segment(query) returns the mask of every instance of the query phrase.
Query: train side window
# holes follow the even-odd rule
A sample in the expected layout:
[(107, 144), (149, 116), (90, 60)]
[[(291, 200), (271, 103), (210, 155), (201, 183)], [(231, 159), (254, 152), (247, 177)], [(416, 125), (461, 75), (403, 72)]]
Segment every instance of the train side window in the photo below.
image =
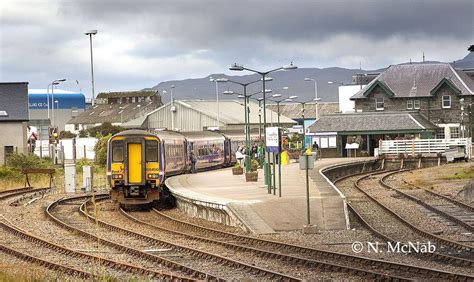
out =
[(158, 160), (158, 142), (154, 141), (148, 141), (147, 139), (146, 144), (146, 162), (157, 162)]
[(115, 162), (123, 162), (124, 160), (124, 154), (123, 141), (113, 141), (112, 144), (112, 161)]

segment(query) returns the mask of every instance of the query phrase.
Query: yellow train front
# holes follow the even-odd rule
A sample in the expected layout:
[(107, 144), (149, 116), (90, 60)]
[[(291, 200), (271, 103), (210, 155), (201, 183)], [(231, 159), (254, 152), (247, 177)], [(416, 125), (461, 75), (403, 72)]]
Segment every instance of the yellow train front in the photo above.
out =
[(123, 205), (139, 205), (150, 204), (160, 199), (162, 192), (162, 183), (164, 179), (164, 171), (161, 149), (160, 139), (155, 135), (143, 130), (127, 130), (113, 136), (108, 142), (107, 171), (108, 179), (111, 190), (111, 196), (113, 200)]

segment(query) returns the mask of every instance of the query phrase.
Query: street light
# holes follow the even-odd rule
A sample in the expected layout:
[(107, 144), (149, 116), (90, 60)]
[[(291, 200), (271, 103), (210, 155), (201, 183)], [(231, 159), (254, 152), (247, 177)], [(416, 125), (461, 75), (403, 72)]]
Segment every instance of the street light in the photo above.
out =
[(91, 66), (91, 78), (92, 86), (92, 105), (96, 104), (95, 103), (95, 94), (94, 81), (93, 62), (93, 56), (92, 39), (92, 35), (94, 35), (98, 33), (98, 31), (96, 30), (88, 30), (84, 32), (84, 34), (89, 36), (90, 40), (90, 48)]
[(306, 101), (302, 102), (293, 100), (298, 98), (298, 96), (290, 96), (288, 100), (293, 101), (302, 105), (302, 111), (303, 135), (303, 150), (305, 147), (305, 106), (308, 102), (309, 103), (313, 101), (316, 101), (316, 98), (315, 98), (311, 100)]
[[(232, 64), (230, 68), (228, 69), (235, 71), (241, 71), (245, 70), (260, 74), (262, 77), (262, 92), (265, 92), (266, 87), (265, 86), (265, 78), (269, 73), (281, 70), (293, 70), (297, 68), (298, 67), (291, 62), (290, 65), (285, 66), (274, 69), (267, 71), (259, 71), (244, 67), (243, 65), (239, 65), (236, 63)], [(269, 171), (268, 163), (264, 162), (264, 165), (265, 183), (269, 185), (268, 187), (271, 188), (271, 177), (268, 177)], [(263, 103), (264, 115), (263, 117), (264, 121), (264, 133), (266, 130), (266, 102), (265, 95), (263, 95)], [(269, 161), (270, 158), (270, 152), (267, 152), (267, 157)], [(266, 148), (266, 139), (264, 142)], [(269, 193), (271, 193), (270, 189), (269, 188)]]
[(217, 113), (217, 129), (218, 129), (220, 125), (219, 112), (219, 107), (218, 84), (220, 82), (226, 82), (229, 80), (225, 78), (219, 78), (215, 79), (211, 77), (210, 78), (210, 82), (215, 82), (216, 88), (216, 95)]
[[(54, 80), (47, 86), (51, 85), (51, 99), (53, 103), (52, 104), (52, 110), (51, 114), (52, 118), (50, 122), (54, 126), (55, 121), (54, 118), (54, 85), (57, 85), (61, 83), (62, 82), (66, 81), (66, 79), (56, 79), (58, 80)], [(50, 109), (49, 104), (50, 104), (48, 86), (47, 93), (48, 112), (48, 120), (50, 116), (49, 113)]]
[[(245, 117), (245, 124), (244, 128), (245, 138), (245, 143), (248, 150), (250, 147), (250, 130), (249, 126), (250, 120), (249, 122), (250, 117), (248, 116), (247, 103), (247, 99), (244, 99)], [(257, 82), (261, 81), (263, 79), (261, 79), (246, 83), (237, 82), (239, 81), (228, 80), (228, 82), (232, 83), (237, 84), (243, 87), (243, 96), (246, 97), (247, 95), (247, 86), (248, 86)], [(267, 78), (263, 78), (267, 81), (271, 81), (274, 79), (270, 77), (265, 77)], [(232, 94), (234, 93), (231, 91), (224, 91), (224, 94)], [(232, 92), (233, 93), (230, 93), (228, 92)]]
[(174, 117), (174, 113), (176, 109), (174, 107), (173, 88), (174, 90), (175, 86), (176, 85), (171, 85), (170, 87), (170, 91), (171, 107), (171, 119), (172, 125), (171, 123), (172, 130), (175, 130)]
[[(56, 100), (54, 102), (56, 105), (56, 109), (58, 112), (59, 114), (59, 102), (60, 101)], [(53, 117), (53, 124), (55, 124), (55, 120)], [(53, 114), (54, 112), (54, 105), (53, 107)]]
[(315, 79), (309, 78), (304, 78), (304, 81), (312, 81), (314, 82), (315, 96), (315, 100), (314, 98), (315, 104), (315, 120), (318, 120), (319, 115), (318, 114), (318, 102), (320, 99), (319, 97), (318, 99), (317, 82)]

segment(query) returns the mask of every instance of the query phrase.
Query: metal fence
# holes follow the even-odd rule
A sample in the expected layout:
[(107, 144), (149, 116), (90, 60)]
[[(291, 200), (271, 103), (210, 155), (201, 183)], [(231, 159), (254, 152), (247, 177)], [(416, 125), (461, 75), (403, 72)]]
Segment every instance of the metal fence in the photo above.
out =
[(456, 139), (425, 139), (403, 140), (381, 140), (379, 146), (379, 154), (396, 155), (402, 154), (410, 156), (413, 156), (421, 154), (424, 155), (428, 155), (442, 153), (442, 154), (446, 152), (446, 150), (457, 146), (463, 146), (466, 148), (466, 152), (469, 158), (473, 157), (472, 156), (472, 138), (458, 138)]
[(77, 159), (86, 158), (92, 160), (94, 159), (95, 155), (94, 147), (98, 140), (99, 139), (93, 138), (77, 138), (73, 139), (61, 139), (58, 145), (49, 144), (49, 140), (37, 140), (36, 145), (35, 151), (34, 153), (40, 157), (50, 157), (61, 156), (61, 159)]

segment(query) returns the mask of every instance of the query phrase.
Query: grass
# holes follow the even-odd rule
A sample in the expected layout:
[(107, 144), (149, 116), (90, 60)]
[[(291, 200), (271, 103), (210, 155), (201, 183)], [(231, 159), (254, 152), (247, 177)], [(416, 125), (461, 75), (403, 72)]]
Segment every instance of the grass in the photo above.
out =
[(438, 179), (448, 180), (467, 179), (474, 179), (474, 167), (471, 167), (467, 169), (463, 169), (463, 170), (459, 172), (455, 172), (453, 175), (445, 176)]

